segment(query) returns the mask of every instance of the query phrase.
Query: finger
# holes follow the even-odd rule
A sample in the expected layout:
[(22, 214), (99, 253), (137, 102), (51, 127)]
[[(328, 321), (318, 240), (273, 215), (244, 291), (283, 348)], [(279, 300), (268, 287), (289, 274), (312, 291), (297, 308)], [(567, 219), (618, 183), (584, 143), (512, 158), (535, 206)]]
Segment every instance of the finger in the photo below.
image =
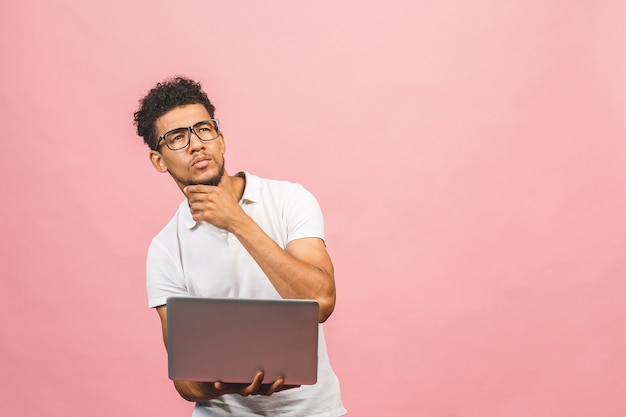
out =
[(278, 378), (270, 385), (269, 389), (266, 390), (265, 395), (271, 395), (276, 392), (279, 391), (284, 384), (284, 378)]
[(201, 186), (197, 185), (188, 185), (184, 187), (183, 192), (186, 194), (194, 193), (199, 192), (202, 188)]
[(244, 389), (242, 395), (246, 396), (249, 395), (257, 395), (261, 387), (263, 378), (265, 373), (261, 370), (256, 373), (256, 374), (252, 383), (246, 387)]
[(183, 192), (186, 194), (202, 193), (206, 193), (210, 192), (216, 188), (218, 187), (214, 186), (207, 185), (201, 184), (197, 184), (195, 185), (188, 185), (183, 188)]
[(264, 377), (264, 372), (260, 369), (255, 376), (255, 377), (252, 384), (251, 383), (252, 394), (258, 394), (262, 386), (262, 382)]
[(197, 201), (201, 201), (201, 199), (206, 198), (207, 193), (197, 192), (186, 192), (184, 193), (188, 200), (188, 201), (192, 202)]
[(192, 211), (200, 211), (206, 208), (211, 203), (209, 199), (200, 194), (193, 194), (188, 196), (187, 197), (188, 205)]

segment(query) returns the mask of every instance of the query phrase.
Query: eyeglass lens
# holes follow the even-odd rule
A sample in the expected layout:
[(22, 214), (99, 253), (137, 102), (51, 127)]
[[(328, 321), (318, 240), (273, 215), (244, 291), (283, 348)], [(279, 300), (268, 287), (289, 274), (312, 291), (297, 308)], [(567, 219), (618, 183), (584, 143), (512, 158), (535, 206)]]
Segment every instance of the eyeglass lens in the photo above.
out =
[(181, 149), (185, 147), (189, 144), (191, 133), (192, 131), (201, 141), (210, 141), (216, 139), (219, 134), (216, 121), (214, 120), (209, 120), (205, 121), (202, 121), (190, 127), (176, 129), (166, 133), (163, 137), (163, 139), (168, 147), (173, 150)]

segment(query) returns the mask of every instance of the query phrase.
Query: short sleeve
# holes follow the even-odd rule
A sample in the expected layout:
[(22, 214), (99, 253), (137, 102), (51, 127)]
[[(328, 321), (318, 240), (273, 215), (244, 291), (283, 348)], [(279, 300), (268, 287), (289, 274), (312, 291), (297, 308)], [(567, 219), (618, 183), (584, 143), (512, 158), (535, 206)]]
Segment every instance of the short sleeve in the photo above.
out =
[(153, 240), (148, 251), (146, 269), (146, 280), (148, 300), (149, 307), (155, 307), (166, 304), (167, 297), (174, 295), (185, 295), (187, 291), (182, 271), (165, 247), (157, 240)]
[(319, 238), (324, 240), (324, 222), (321, 209), (316, 199), (313, 194), (300, 185), (295, 185), (289, 194), (289, 198), (286, 206), (287, 228), (287, 242), (297, 239), (306, 238)]

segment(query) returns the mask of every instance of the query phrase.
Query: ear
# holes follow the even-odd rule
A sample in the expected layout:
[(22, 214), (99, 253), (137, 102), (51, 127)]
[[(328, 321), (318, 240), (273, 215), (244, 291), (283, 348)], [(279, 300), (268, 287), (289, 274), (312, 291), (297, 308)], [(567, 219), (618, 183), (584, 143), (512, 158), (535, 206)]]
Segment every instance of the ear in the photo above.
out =
[(220, 131), (218, 139), (222, 155), (226, 153), (226, 147), (223, 133)]
[(168, 170), (162, 155), (158, 152), (154, 150), (150, 150), (150, 156), (149, 154), (151, 162), (154, 167), (158, 172), (163, 173), (167, 172)]

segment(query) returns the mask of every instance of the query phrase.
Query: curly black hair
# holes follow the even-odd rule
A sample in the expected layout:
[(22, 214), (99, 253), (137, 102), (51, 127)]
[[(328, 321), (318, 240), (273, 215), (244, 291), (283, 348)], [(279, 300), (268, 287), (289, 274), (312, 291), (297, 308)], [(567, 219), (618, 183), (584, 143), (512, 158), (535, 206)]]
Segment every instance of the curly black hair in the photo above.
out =
[(137, 133), (151, 149), (156, 150), (157, 142), (156, 128), (155, 124), (157, 119), (176, 107), (192, 104), (202, 104), (213, 119), (215, 108), (210, 101), (207, 95), (202, 89), (200, 83), (182, 76), (178, 76), (163, 81), (156, 84), (144, 98), (140, 100), (140, 109), (134, 113), (134, 124), (137, 128)]

